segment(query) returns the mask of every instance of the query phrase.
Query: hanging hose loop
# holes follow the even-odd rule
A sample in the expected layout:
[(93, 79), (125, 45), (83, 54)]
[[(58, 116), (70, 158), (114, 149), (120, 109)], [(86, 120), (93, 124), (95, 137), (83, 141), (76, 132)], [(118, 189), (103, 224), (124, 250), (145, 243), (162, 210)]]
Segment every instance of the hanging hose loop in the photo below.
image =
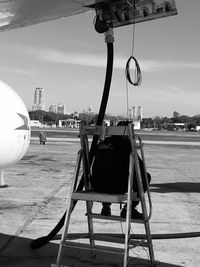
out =
[[(130, 56), (130, 57), (127, 62), (126, 64), (126, 68), (125, 71), (126, 77), (129, 83), (135, 86), (139, 86), (141, 84), (142, 80), (141, 70), (138, 62), (134, 56)], [(135, 64), (135, 74), (134, 81), (132, 81), (130, 73), (130, 62), (133, 60)]]

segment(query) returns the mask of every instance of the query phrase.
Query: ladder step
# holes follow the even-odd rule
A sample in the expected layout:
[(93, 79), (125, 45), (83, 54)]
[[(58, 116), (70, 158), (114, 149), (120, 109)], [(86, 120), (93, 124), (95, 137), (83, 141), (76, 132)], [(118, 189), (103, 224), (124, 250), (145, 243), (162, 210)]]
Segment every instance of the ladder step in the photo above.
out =
[[(119, 203), (126, 201), (127, 201), (127, 194), (111, 194), (99, 193), (91, 191), (78, 191), (72, 193), (72, 199), (77, 200), (91, 201), (102, 202)], [(137, 201), (139, 200), (137, 197), (137, 193), (133, 193), (133, 199)]]
[[(63, 246), (72, 248), (77, 249), (82, 249), (91, 251), (95, 251), (107, 253), (117, 254), (124, 255), (124, 248), (108, 247), (109, 246), (93, 245), (66, 241), (64, 245)], [(106, 242), (106, 241), (115, 243), (119, 243), (124, 244), (124, 238), (117, 238), (105, 236), (98, 237), (94, 235), (95, 239), (95, 240), (102, 241)], [(148, 243), (143, 241), (143, 242), (132, 240), (130, 240), (130, 248), (131, 250), (131, 246), (138, 247), (136, 246), (148, 247)], [(65, 265), (51, 264), (51, 267), (69, 267), (72, 265)]]
[[(121, 221), (126, 222), (126, 218), (121, 218), (123, 217), (113, 215), (109, 216), (104, 216), (100, 214), (96, 213), (92, 213), (89, 215), (93, 218), (107, 220), (117, 221)], [(146, 221), (145, 219), (141, 220), (142, 219), (131, 219), (131, 222), (138, 223), (142, 223), (143, 225)]]
[(81, 249), (92, 251), (98, 251), (111, 253), (118, 254), (124, 254), (124, 248), (119, 248), (107, 246), (97, 245), (88, 244), (75, 242), (67, 241), (66, 240), (64, 244), (63, 242), (63, 246), (66, 247)]
[[(95, 233), (91, 234), (92, 239), (98, 241), (102, 241), (114, 243), (119, 243), (124, 244), (124, 242), (125, 234), (120, 234), (108, 233), (102, 234), (104, 233)], [(88, 240), (90, 236), (89, 233), (72, 233), (66, 235), (66, 241), (68, 242), (71, 240), (75, 240), (86, 239)], [(149, 247), (147, 241), (143, 241), (143, 242), (135, 240), (136, 239), (142, 239), (147, 240), (145, 239), (148, 238), (143, 235), (135, 235), (137, 236), (132, 235), (132, 237), (130, 234), (130, 241), (129, 239), (130, 245), (138, 246), (138, 243), (143, 246)], [(51, 240), (59, 240), (61, 239), (61, 235), (58, 235)]]
[[(99, 234), (93, 234), (92, 237), (94, 240), (107, 242), (111, 243), (115, 243), (122, 244), (124, 245), (125, 237), (121, 237), (103, 234), (97, 235)], [(136, 247), (138, 246), (147, 247), (149, 246), (147, 241), (143, 241), (137, 240), (129, 239), (129, 243), (130, 247), (132, 246)]]

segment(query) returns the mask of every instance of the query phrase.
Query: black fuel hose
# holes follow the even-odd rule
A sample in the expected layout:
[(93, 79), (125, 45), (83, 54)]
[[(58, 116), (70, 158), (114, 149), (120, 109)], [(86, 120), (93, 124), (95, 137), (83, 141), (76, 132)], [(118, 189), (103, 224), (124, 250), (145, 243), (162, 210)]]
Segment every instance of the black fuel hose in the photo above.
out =
[[(113, 42), (107, 42), (107, 63), (105, 80), (103, 93), (101, 102), (98, 116), (96, 125), (100, 126), (102, 124), (104, 117), (107, 105), (110, 89), (112, 77), (113, 67), (113, 57), (114, 51)], [(33, 249), (38, 249), (44, 246), (45, 245), (54, 238), (61, 229), (63, 227), (65, 219), (66, 213), (66, 211), (58, 223), (47, 236), (44, 236), (36, 239), (31, 242), (30, 247)], [(90, 163), (93, 160), (95, 153), (98, 141), (98, 136), (94, 136), (91, 145), (89, 155)], [(79, 191), (83, 190), (84, 186), (84, 180), (82, 176), (78, 186), (76, 190)], [(73, 203), (72, 212), (75, 207), (77, 202), (77, 201), (74, 200)]]

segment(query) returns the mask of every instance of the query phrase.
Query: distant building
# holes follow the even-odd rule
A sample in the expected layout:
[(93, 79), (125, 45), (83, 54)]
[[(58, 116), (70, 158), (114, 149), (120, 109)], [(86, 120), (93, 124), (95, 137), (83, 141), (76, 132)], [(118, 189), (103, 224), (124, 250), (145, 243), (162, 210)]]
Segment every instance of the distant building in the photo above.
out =
[(132, 119), (135, 120), (137, 119), (136, 114), (136, 107), (134, 105), (132, 108)]
[(57, 113), (60, 114), (66, 114), (66, 105), (64, 104), (59, 104), (57, 107)]
[(173, 118), (176, 118), (180, 116), (180, 113), (176, 111), (174, 111), (173, 114)]
[(143, 117), (142, 106), (138, 106), (137, 120), (138, 119), (140, 121), (142, 121)]
[(62, 127), (77, 128), (79, 127), (79, 123), (81, 122), (80, 120), (72, 119), (67, 119), (63, 120), (59, 120), (59, 127), (64, 128)]
[(141, 121), (139, 120), (135, 120), (134, 122), (133, 120), (134, 130), (140, 130), (141, 128)]
[(130, 110), (131, 114), (130, 119), (134, 121), (142, 121), (143, 117), (143, 115), (142, 106), (138, 106), (137, 111), (135, 106), (132, 106), (132, 109)]
[[(79, 113), (76, 111), (73, 112), (73, 117), (75, 118), (79, 118)], [(66, 112), (67, 115), (71, 114), (67, 112)]]
[(142, 107), (143, 106), (138, 106), (136, 109), (136, 106), (132, 106), (132, 107), (133, 108), (129, 109), (129, 113), (128, 115), (130, 120), (133, 121), (134, 127), (134, 129), (139, 130), (141, 129), (141, 122), (143, 118)]
[(174, 131), (185, 131), (186, 129), (186, 123), (164, 123), (163, 126), (164, 129)]
[(45, 110), (44, 95), (44, 89), (42, 88), (36, 88), (34, 94), (34, 103), (32, 107), (32, 111), (39, 110)]
[(49, 108), (49, 112), (52, 112), (57, 113), (57, 104), (51, 104)]
[(64, 104), (51, 104), (49, 108), (49, 112), (52, 112), (60, 114), (67, 114), (66, 107), (66, 105)]

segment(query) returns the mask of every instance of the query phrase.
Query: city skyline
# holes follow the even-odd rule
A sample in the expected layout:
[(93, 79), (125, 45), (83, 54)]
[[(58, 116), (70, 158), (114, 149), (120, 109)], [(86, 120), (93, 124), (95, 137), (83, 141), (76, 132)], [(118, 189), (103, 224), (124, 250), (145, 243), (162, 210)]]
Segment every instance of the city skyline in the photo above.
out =
[[(45, 93), (44, 88), (40, 87), (36, 87), (34, 91), (33, 102), (32, 109), (31, 111), (41, 110), (51, 112), (63, 114), (71, 114), (78, 111), (77, 110), (77, 109), (71, 112), (67, 111), (67, 107), (66, 103), (53, 103), (48, 107), (45, 106)], [(142, 106), (138, 105), (140, 106), (132, 106), (128, 111), (128, 118), (137, 119), (142, 120), (143, 115), (143, 111)], [(93, 108), (92, 106), (88, 106), (86, 110), (79, 111), (78, 113), (86, 112), (87, 113), (94, 113)]]
[[(47, 107), (46, 108), (44, 98), (45, 100), (45, 95), (44, 88), (39, 87), (35, 88), (34, 93), (32, 109), (29, 109), (29, 111), (42, 110), (49, 112), (59, 113), (62, 114), (69, 115), (75, 113), (95, 113), (92, 106), (88, 106), (87, 108), (80, 111), (75, 108), (73, 111), (69, 112), (67, 109), (67, 104), (65, 103), (51, 103), (49, 107)], [(127, 118), (128, 119), (137, 119), (142, 120), (143, 116), (143, 107), (140, 105), (136, 105), (138, 106), (132, 105), (134, 106), (129, 107)], [(174, 110), (171, 117), (175, 117), (187, 115), (188, 114), (182, 114), (176, 110)], [(112, 115), (114, 114), (110, 114), (108, 115)], [(196, 114), (194, 115), (198, 115), (200, 114)], [(152, 116), (155, 117), (157, 116)]]
[[(97, 33), (93, 28), (94, 12), (90, 12), (75, 16), (1, 33), (0, 55), (1, 59), (0, 68), (0, 79), (13, 88), (21, 97), (29, 110), (32, 105), (33, 89), (39, 86), (45, 89), (46, 94), (45, 103), (47, 107), (52, 103), (66, 103), (68, 112), (76, 110), (81, 111), (92, 104), (95, 113), (98, 113), (104, 83), (106, 64), (106, 46), (103, 35)], [(134, 55), (138, 61), (142, 72), (142, 85), (137, 87), (129, 86), (129, 107), (141, 105), (144, 110), (144, 117), (171, 116), (175, 110), (184, 115), (192, 116), (200, 114), (200, 108), (199, 101), (200, 97), (199, 82), (200, 59), (199, 46), (200, 41), (198, 33), (200, 1), (176, 0), (178, 15), (144, 23), (136, 24), (135, 29)], [(131, 25), (114, 29), (114, 70), (109, 101), (106, 112), (115, 115), (127, 115), (126, 98), (126, 82), (124, 73), (126, 63), (131, 54), (132, 46), (133, 28)]]

